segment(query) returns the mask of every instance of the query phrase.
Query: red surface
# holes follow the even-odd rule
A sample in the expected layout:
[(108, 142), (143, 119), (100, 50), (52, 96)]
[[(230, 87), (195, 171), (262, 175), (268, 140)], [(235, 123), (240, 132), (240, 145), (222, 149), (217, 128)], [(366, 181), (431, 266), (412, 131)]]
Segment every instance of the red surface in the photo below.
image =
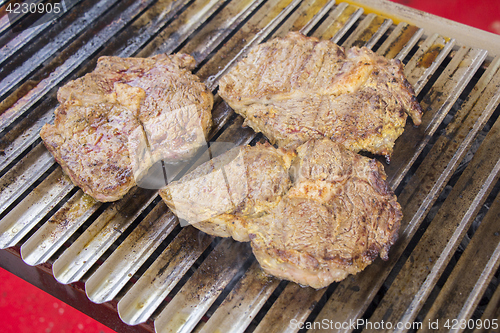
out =
[[(0, 332), (5, 333), (19, 333), (44, 332), (48, 333), (81, 332), (91, 333), (95, 332), (110, 333), (115, 332), (110, 329), (21, 279), (0, 268)], [(472, 1), (460, 0), (392, 0), (392, 1), (439, 16), (487, 31), (500, 34), (500, 0), (476, 0)]]
[(91, 333), (114, 333), (114, 331), (34, 286), (5, 270), (0, 267), (0, 332), (3, 333), (76, 333), (80, 332)]
[(461, 23), (494, 33), (500, 34), (500, 0), (410, 0), (390, 0), (401, 4), (426, 12), (455, 21)]

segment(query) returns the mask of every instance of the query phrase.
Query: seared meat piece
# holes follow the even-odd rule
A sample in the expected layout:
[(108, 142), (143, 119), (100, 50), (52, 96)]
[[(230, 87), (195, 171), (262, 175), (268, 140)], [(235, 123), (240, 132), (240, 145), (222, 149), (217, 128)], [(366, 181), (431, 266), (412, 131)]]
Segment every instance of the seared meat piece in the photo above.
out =
[(278, 203), (289, 188), (291, 184), (288, 173), (291, 161), (295, 154), (281, 149), (276, 149), (268, 144), (263, 145), (259, 144), (256, 146), (236, 147), (223, 154), (216, 157), (198, 167), (178, 181), (173, 182), (159, 192), (162, 198), (177, 216), (186, 220), (197, 228), (212, 235), (224, 237), (232, 237), (239, 241), (249, 241), (248, 234), (246, 230), (246, 218), (260, 216)]
[(128, 144), (128, 138), (140, 125), (132, 111), (118, 104), (106, 103), (86, 106), (76, 100), (71, 100), (58, 107), (55, 112), (55, 125), (44, 125), (40, 134), (46, 146), (76, 186), (81, 187), (83, 191), (97, 200), (105, 202), (119, 199), (127, 193), (129, 189), (136, 184), (130, 159)]
[[(273, 153), (273, 147), (265, 147), (265, 154), (253, 155), (251, 159), (235, 162), (234, 153), (230, 156), (223, 155), (211, 164), (206, 163), (177, 182), (170, 184), (159, 192), (167, 204), (179, 216), (185, 218), (197, 228), (213, 235), (226, 237), (231, 236), (240, 241), (250, 241), (254, 254), (264, 270), (272, 275), (316, 288), (321, 288), (362, 270), (379, 255), (386, 260), (389, 249), (396, 240), (402, 215), (400, 206), (385, 180), (386, 176), (381, 163), (347, 150), (340, 145), (328, 139), (308, 141), (297, 149), (298, 156), (291, 163), (285, 162), (294, 156), (280, 149)], [(241, 191), (241, 175), (255, 169), (250, 178), (251, 188), (258, 189), (258, 197), (267, 199), (245, 201), (245, 191)], [(205, 216), (198, 214), (194, 220), (192, 211), (204, 213), (210, 211), (209, 217), (200, 223)], [(238, 204), (228, 204), (234, 193), (238, 193)], [(247, 189), (247, 198), (255, 199), (255, 193)], [(226, 182), (220, 174), (221, 169), (226, 169)], [(240, 148), (244, 150), (262, 149), (263, 145), (253, 148)], [(262, 174), (269, 174), (269, 178), (262, 178)], [(290, 188), (285, 178), (290, 177)], [(259, 162), (254, 159), (266, 159)]]
[(367, 48), (352, 48), (347, 51), (330, 41), (305, 36), (296, 32), (291, 32), (284, 38), (277, 38), (257, 46), (219, 81), (219, 94), (235, 111), (246, 118), (245, 123), (257, 131), (265, 134), (271, 142), (285, 148), (295, 148), (309, 139), (326, 137), (340, 143), (350, 150), (357, 151), (363, 150), (390, 157), (395, 141), (404, 130), (407, 114), (411, 116), (415, 125), (420, 125), (422, 110), (415, 97), (413, 89), (404, 76), (402, 63), (397, 60), (389, 60), (376, 54)]
[(74, 183), (98, 201), (112, 201), (120, 198), (145, 174), (152, 165), (160, 160), (173, 162), (190, 158), (200, 146), (205, 144), (206, 135), (211, 125), (211, 112), (213, 97), (204, 84), (188, 70), (194, 68), (194, 59), (189, 55), (177, 54), (172, 56), (160, 55), (149, 58), (100, 57), (94, 71), (63, 86), (57, 93), (60, 106), (56, 109), (54, 125), (46, 124), (40, 134), (45, 144)]
[(350, 274), (355, 274), (361, 271), (379, 255), (384, 260), (388, 260), (388, 251), (397, 238), (402, 215), (400, 206), (385, 180), (386, 175), (380, 162), (354, 153), (327, 139), (309, 141), (298, 148), (298, 155), (292, 174), (296, 174), (292, 187), (277, 206), (270, 210), (264, 216), (252, 220), (248, 227), (249, 236), (254, 254), (264, 270), (272, 275), (316, 288), (322, 288), (335, 281), (341, 281)]

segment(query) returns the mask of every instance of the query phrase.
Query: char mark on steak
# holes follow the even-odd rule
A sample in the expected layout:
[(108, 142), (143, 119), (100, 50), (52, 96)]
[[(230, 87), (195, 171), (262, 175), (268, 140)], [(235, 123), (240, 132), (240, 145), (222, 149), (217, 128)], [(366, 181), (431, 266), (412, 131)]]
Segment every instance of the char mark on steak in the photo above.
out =
[(191, 56), (184, 54), (161, 55), (148, 58), (100, 57), (94, 71), (61, 87), (58, 92), (59, 107), (55, 111), (54, 124), (45, 124), (40, 134), (46, 146), (74, 183), (97, 200), (104, 202), (118, 200), (146, 174), (151, 166), (159, 161), (176, 162), (191, 158), (198, 148), (206, 143), (206, 136), (211, 126), (212, 94), (198, 78), (190, 72), (196, 63)]
[(416, 126), (421, 123), (422, 110), (416, 99), (413, 89), (404, 76), (402, 63), (398, 60), (390, 60), (376, 54), (365, 47), (346, 50), (330, 41), (305, 36), (297, 32), (291, 32), (284, 38), (277, 38), (252, 48), (246, 57), (221, 78), (219, 85), (219, 94), (235, 111), (246, 118), (245, 123), (256, 131), (264, 133), (272, 143), (284, 148), (295, 148), (310, 139), (329, 138), (343, 145), (348, 149), (357, 152), (361, 150), (390, 157), (395, 141), (403, 131), (408, 113)]
[(196, 228), (216, 236), (231, 237), (239, 241), (250, 241), (254, 253), (262, 268), (274, 276), (317, 288), (321, 288), (361, 271), (379, 255), (386, 260), (389, 249), (396, 241), (402, 215), (401, 208), (386, 181), (386, 175), (381, 163), (355, 153), (328, 139), (308, 140), (295, 151), (265, 145), (238, 147), (202, 165), (179, 180), (160, 190), (160, 194), (168, 206), (180, 217), (185, 219)]

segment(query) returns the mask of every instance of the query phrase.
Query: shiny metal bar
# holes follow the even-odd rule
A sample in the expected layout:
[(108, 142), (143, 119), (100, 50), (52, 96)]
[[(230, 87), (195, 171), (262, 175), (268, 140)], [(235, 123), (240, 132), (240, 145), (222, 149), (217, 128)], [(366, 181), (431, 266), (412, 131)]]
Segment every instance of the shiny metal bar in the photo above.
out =
[(31, 192), (5, 216), (0, 221), (0, 248), (4, 249), (8, 247), (14, 246), (62, 199), (71, 191), (74, 187), (70, 180), (65, 176), (60, 168), (58, 168), (53, 172)]
[[(423, 321), (424, 323), (440, 321), (444, 323), (451, 318), (456, 319), (459, 323), (466, 322), (472, 317), (473, 313), (483, 296), (486, 289), (490, 283), (500, 264), (500, 237), (498, 233), (498, 219), (500, 215), (500, 195), (497, 196), (478, 228), (475, 232), (470, 243), (467, 246), (439, 294)], [(428, 325), (423, 327), (422, 332), (430, 332)], [(464, 330), (459, 327), (452, 332), (460, 332)], [(480, 326), (475, 321), (473, 327)]]
[(163, 241), (167, 237), (177, 224), (177, 218), (167, 208), (161, 201), (139, 224), (129, 236), (125, 240), (88, 279), (85, 284), (86, 293), (90, 300), (96, 303), (102, 303), (113, 300), (120, 291), (153, 252)]
[(41, 146), (38, 146), (27, 154), (23, 159), (0, 178), (0, 213), (4, 211), (36, 181), (53, 165), (54, 160), (51, 154)]
[(126, 323), (130, 325), (135, 325), (147, 321), (165, 299), (172, 290), (203, 252), (208, 248), (214, 237), (206, 234), (192, 227), (189, 226), (184, 228), (137, 281), (127, 292), (119, 302), (117, 306), (119, 316)]
[(378, 54), (388, 58), (393, 58), (398, 60), (403, 61), (412, 48), (415, 46), (422, 36), (424, 32), (424, 30), (420, 28), (410, 25), (404, 22), (400, 22), (384, 42), (377, 50)]
[(346, 33), (359, 18), (362, 14), (364, 10), (358, 7), (350, 5), (344, 2), (340, 2), (335, 8), (329, 15), (322, 24), (318, 27), (314, 33), (314, 36), (321, 36), (325, 39), (330, 39), (335, 36), (337, 41)]
[(316, 13), (312, 19), (308, 21), (306, 25), (305, 25), (299, 30), (302, 34), (307, 35), (309, 34), (313, 27), (317, 25), (322, 18), (328, 13), (335, 4), (335, 1), (330, 1), (323, 7), (322, 7), (320, 11)]
[(304, 323), (325, 292), (326, 288), (318, 290), (308, 287), (303, 287), (295, 283), (289, 282), (276, 301), (269, 310), (265, 316), (255, 329), (254, 333), (281, 332), (285, 332), (289, 333), (298, 331), (298, 327), (294, 327), (291, 323)]
[[(407, 261), (372, 316), (372, 322), (383, 318), (389, 321), (412, 322), (415, 318), (442, 273), (490, 191), (500, 176), (500, 150), (497, 143), (499, 138), (500, 120), (495, 125), (456, 184), (415, 248), (412, 252), (412, 261)], [(405, 329), (398, 329), (396, 331), (401, 332)]]
[[(4, 15), (4, 16), (0, 18), (0, 34), (4, 33), (7, 29), (14, 25), (19, 21), (25, 17), (29, 15), (29, 13), (21, 13), (21, 15), (14, 15), (9, 17), (8, 15)], [(35, 0), (31, 3), (37, 4), (43, 1), (41, 0)]]
[(441, 75), (435, 82), (430, 92), (420, 103), (424, 111), (421, 125), (417, 128), (408, 126), (396, 143), (394, 149), (399, 152), (391, 158), (391, 163), (386, 169), (389, 175), (388, 180), (393, 188), (397, 187), (409, 169), (437, 129), (453, 105), (486, 58), (487, 52), (483, 50), (462, 47), (452, 59)]
[(414, 88), (416, 94), (418, 95), (432, 75), (452, 50), (455, 44), (455, 40), (449, 40), (438, 35), (436, 34), (428, 37), (421, 46), (405, 67), (405, 75)]
[(101, 205), (101, 203), (96, 201), (91, 197), (83, 193), (80, 189), (66, 203), (21, 246), (21, 256), (25, 263), (29, 265), (34, 266), (47, 262), (56, 252)]
[(380, 26), (379, 28), (372, 37), (368, 40), (364, 46), (368, 48), (372, 49), (376, 44), (383, 36), (386, 32), (392, 25), (393, 24), (392, 20), (388, 19), (386, 19)]
[(500, 321), (500, 288), (497, 287), (486, 308), (483, 314), (480, 319), (482, 323), (486, 323), (489, 321), (490, 325), (481, 325), (481, 327), (478, 325), (474, 331), (474, 333), (490, 332), (492, 327), (491, 328), (492, 319), (496, 319), (497, 322)]
[(198, 268), (193, 275), (162, 311), (154, 321), (156, 333), (178, 332), (179, 333), (192, 331), (205, 313), (230, 281), (239, 273), (242, 266), (251, 254), (247, 243), (236, 242), (227, 238), (222, 240)]
[(57, 281), (64, 284), (75, 282), (81, 279), (84, 275), (114, 242), (132, 223), (141, 213), (156, 197), (156, 193), (151, 190), (136, 189), (132, 190), (122, 199), (110, 205), (83, 233), (53, 264), (53, 274)]
[(370, 13), (362, 20), (353, 32), (348, 37), (342, 45), (346, 49), (348, 49), (355, 46), (360, 47), (368, 44), (371, 39), (375, 39), (373, 45), (375, 44), (377, 38), (381, 38), (381, 35), (376, 33), (380, 30), (382, 30), (382, 35), (387, 30), (392, 23), (392, 21), (385, 19), (373, 13)]
[[(361, 16), (363, 14), (364, 10), (363, 8), (359, 8), (344, 22), (346, 23), (342, 22), (342, 17), (339, 18), (339, 22), (341, 26), (341, 28), (337, 31), (335, 33), (330, 39), (334, 43), (338, 44), (340, 40), (347, 32), (356, 22)], [(331, 29), (326, 33), (329, 34), (331, 30)]]
[(44, 22), (45, 18), (42, 16), (37, 22), (33, 23), (31, 27), (17, 34), (10, 40), (4, 44), (2, 42), (4, 38), (8, 38), (13, 36), (7, 36), (10, 34), (15, 35), (12, 32), (8, 33), (0, 38), (0, 44), (4, 45), (0, 50), (0, 65), (10, 58), (14, 54), (19, 51), (24, 47), (31, 41), (38, 37), (44, 31), (54, 23), (52, 22), (58, 19), (69, 11), (75, 6), (82, 2), (81, 0), (77, 0), (75, 1), (70, 1), (67, 6), (62, 6), (61, 10), (57, 13), (52, 13), (52, 20)]
[(242, 1), (231, 1), (220, 14), (215, 17), (207, 24), (203, 28), (199, 33), (194, 36), (183, 49), (183, 51), (193, 56), (198, 64), (209, 57), (209, 55), (219, 47), (221, 42), (245, 20), (253, 14), (259, 6), (263, 4), (265, 0), (244, 0)]
[(244, 332), (247, 327), (270, 296), (281, 281), (264, 273), (256, 260), (252, 265), (213, 314), (200, 331), (200, 333), (207, 333), (219, 330), (220, 331), (229, 333)]

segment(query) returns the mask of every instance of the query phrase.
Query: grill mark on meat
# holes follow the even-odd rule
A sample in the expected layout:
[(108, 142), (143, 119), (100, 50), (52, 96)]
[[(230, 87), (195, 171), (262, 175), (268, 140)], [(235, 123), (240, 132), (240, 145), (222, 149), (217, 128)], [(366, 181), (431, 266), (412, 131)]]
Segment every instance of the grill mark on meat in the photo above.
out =
[[(216, 185), (230, 193), (236, 181), (249, 183), (244, 201), (246, 205), (229, 206), (219, 215), (215, 214), (204, 221), (188, 220), (194, 227), (216, 236), (232, 237), (240, 241), (250, 241), (254, 253), (262, 268), (269, 274), (316, 288), (321, 288), (362, 270), (378, 256), (387, 261), (387, 252), (396, 239), (402, 215), (401, 209), (387, 183), (382, 163), (347, 150), (340, 145), (328, 139), (309, 141), (297, 148), (295, 159), (290, 162), (285, 162), (295, 155), (268, 145), (236, 148), (245, 153), (242, 173), (233, 168), (227, 174), (226, 184), (208, 184), (201, 180), (217, 168), (208, 167), (209, 162), (161, 190), (160, 194), (170, 208), (179, 216), (187, 216), (197, 209), (204, 211), (203, 201), (205, 196), (197, 193), (208, 191), (218, 193)], [(221, 163), (230, 163), (230, 159), (222, 154), (213, 163), (221, 167)], [(268, 182), (259, 177), (262, 173), (270, 176)], [(265, 188), (272, 194), (272, 204), (268, 204), (268, 193)], [(177, 205), (171, 194), (176, 191), (178, 196)], [(216, 203), (220, 202), (220, 198), (216, 196), (211, 199)], [(278, 187), (273, 185), (284, 182), (288, 185)], [(239, 178), (239, 174), (246, 174), (247, 180)], [(200, 179), (196, 185), (189, 182), (194, 179)], [(252, 192), (252, 188), (259, 188), (258, 192)], [(190, 205), (182, 205), (185, 200)], [(191, 188), (197, 188), (196, 194)]]
[(178, 54), (168, 56), (163, 54), (148, 58), (100, 57), (94, 71), (61, 87), (57, 94), (60, 104), (55, 113), (54, 125), (45, 124), (40, 133), (45, 145), (74, 183), (98, 201), (112, 201), (120, 199), (147, 171), (153, 164), (161, 160), (174, 161), (183, 160), (192, 156), (200, 145), (204, 144), (211, 125), (212, 94), (201, 81), (187, 70), (195, 67), (195, 60), (188, 55)]
[(390, 157), (395, 141), (403, 131), (408, 113), (416, 126), (420, 124), (422, 111), (416, 99), (414, 90), (404, 76), (402, 62), (386, 59), (365, 48), (352, 48), (346, 51), (339, 46), (327, 40), (320, 41), (316, 38), (304, 36), (293, 31), (284, 38), (277, 38), (257, 46), (219, 81), (219, 94), (234, 110), (246, 118), (245, 123), (256, 131), (264, 133), (272, 143), (285, 148), (295, 148), (308, 140), (328, 137), (343, 144), (346, 148), (357, 152), (363, 150)]
[[(238, 240), (248, 241), (249, 234), (244, 227), (247, 218), (260, 216), (266, 210), (278, 204), (282, 196), (288, 189), (290, 185), (288, 174), (289, 162), (295, 154), (271, 147), (269, 144), (259, 145), (255, 147), (236, 147), (221, 155), (203, 164), (177, 182), (173, 182), (159, 192), (163, 199), (176, 215), (194, 224), (201, 230), (213, 234), (213, 227), (217, 224), (217, 231), (215, 235), (226, 237), (231, 236)], [(218, 176), (223, 168), (227, 176)], [(233, 221), (237, 222), (235, 226), (231, 226)]]

